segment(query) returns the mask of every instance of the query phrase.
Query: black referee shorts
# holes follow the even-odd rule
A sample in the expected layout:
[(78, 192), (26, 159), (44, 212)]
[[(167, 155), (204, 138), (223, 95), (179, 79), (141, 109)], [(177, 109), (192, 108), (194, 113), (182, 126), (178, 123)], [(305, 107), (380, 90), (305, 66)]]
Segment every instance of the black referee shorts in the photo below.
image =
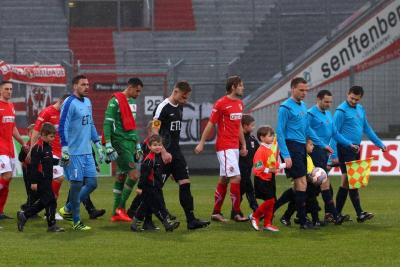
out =
[(319, 146), (315, 145), (314, 148), (313, 152), (310, 155), (313, 161), (315, 167), (319, 167), (327, 171), (327, 166), (328, 158), (329, 156), (327, 151), (323, 148)]
[(346, 174), (347, 172), (347, 170), (345, 162), (353, 161), (355, 160), (359, 160), (360, 158), (360, 150), (359, 152), (355, 152), (352, 148), (348, 146), (344, 146), (339, 144), (337, 144), (338, 157), (342, 174)]
[(286, 144), (292, 161), (292, 167), (289, 169), (285, 169), (286, 174), (288, 178), (292, 178), (295, 179), (300, 178), (304, 176), (306, 176), (307, 170), (306, 148), (306, 145), (302, 143), (296, 142), (297, 141), (286, 140)]

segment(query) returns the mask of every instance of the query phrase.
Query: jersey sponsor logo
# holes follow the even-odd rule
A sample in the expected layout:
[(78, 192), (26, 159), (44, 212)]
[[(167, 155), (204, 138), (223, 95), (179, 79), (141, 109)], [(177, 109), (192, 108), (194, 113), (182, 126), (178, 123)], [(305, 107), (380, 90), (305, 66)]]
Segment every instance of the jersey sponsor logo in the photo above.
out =
[(230, 120), (241, 120), (242, 116), (242, 113), (231, 113), (230, 116)]
[(13, 116), (3, 116), (2, 121), (2, 123), (13, 123), (15, 121), (15, 117)]
[(170, 131), (180, 131), (181, 129), (181, 121), (172, 121), (170, 125)]

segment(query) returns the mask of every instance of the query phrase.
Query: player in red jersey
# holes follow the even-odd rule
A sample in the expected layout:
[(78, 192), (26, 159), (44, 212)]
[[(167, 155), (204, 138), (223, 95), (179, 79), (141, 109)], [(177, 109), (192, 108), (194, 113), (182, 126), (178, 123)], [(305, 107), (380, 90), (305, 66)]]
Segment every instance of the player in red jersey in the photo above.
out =
[(214, 105), (210, 119), (205, 128), (200, 141), (195, 149), (195, 153), (201, 153), (204, 148), (205, 141), (215, 124), (217, 124), (218, 132), (217, 130), (216, 151), (220, 166), (220, 175), (217, 187), (215, 193), (215, 201), (213, 213), (211, 217), (212, 220), (224, 222), (226, 221), (221, 212), (221, 208), (226, 194), (229, 181), (231, 182), (230, 191), (234, 215), (234, 220), (239, 222), (249, 220), (241, 215), (240, 206), (240, 181), (241, 179), (239, 165), (239, 147), (240, 149), (240, 155), (245, 156), (247, 152), (246, 144), (241, 123), (243, 108), (243, 104), (240, 98), (243, 94), (244, 86), (242, 80), (237, 76), (233, 76), (228, 78), (226, 85), (226, 95), (216, 101)]
[(20, 135), (15, 123), (15, 114), (14, 105), (10, 101), (12, 94), (12, 83), (8, 81), (4, 81), (0, 83), (0, 219), (10, 218), (3, 213), (5, 204), (6, 203), (9, 191), (9, 185), (11, 181), (13, 171), (15, 166), (14, 157), (15, 157), (14, 150), (13, 137), (27, 150), (24, 142)]

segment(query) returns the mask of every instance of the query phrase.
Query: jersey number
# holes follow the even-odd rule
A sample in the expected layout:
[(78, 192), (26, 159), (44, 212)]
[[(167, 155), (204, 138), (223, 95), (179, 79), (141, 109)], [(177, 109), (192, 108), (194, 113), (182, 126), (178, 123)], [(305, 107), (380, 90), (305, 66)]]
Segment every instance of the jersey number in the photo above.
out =
[(86, 115), (82, 117), (82, 125), (86, 125), (90, 123), (90, 115)]

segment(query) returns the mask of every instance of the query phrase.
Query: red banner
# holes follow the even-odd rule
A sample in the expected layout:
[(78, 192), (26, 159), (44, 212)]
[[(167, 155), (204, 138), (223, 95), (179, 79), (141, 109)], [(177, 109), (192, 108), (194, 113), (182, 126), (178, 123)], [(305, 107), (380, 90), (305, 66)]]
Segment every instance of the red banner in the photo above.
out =
[(57, 86), (65, 86), (66, 82), (66, 73), (64, 68), (60, 65), (22, 65), (8, 64), (3, 61), (0, 61), (0, 74), (3, 75), (3, 80), (6, 80), (14, 82), (38, 85)]

